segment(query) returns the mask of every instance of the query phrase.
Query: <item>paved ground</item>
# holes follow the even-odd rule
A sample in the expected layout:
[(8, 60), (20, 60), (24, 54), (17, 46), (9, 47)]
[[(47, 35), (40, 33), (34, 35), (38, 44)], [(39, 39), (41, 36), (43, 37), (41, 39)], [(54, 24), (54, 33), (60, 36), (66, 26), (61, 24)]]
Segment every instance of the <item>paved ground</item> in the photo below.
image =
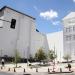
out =
[[(1, 69), (1, 64), (0, 67), (0, 75), (23, 75), (24, 74), (24, 70), (25, 68), (25, 73), (30, 73), (32, 75), (52, 75), (50, 74), (48, 74), (48, 68), (49, 68), (51, 72), (53, 67), (54, 66), (41, 67), (38, 68), (38, 72), (36, 72), (36, 68), (32, 68), (31, 70), (31, 68), (27, 66), (28, 65), (24, 63), (20, 64), (22, 63), (18, 64), (18, 66), (22, 66), (20, 68), (16, 68), (15, 71), (17, 72), (14, 72), (14, 70), (15, 64), (6, 64), (4, 68)], [(55, 71), (60, 71), (60, 68), (62, 68), (62, 71), (68, 71), (68, 69), (64, 67), (68, 66), (66, 65), (68, 64), (57, 64), (55, 67)], [(75, 75), (75, 72), (73, 73), (69, 73), (63, 74), (51, 74), (53, 75)], [(70, 64), (72, 65), (72, 70), (75, 71), (75, 67), (75, 63)], [(32, 63), (33, 65), (38, 63)], [(9, 69), (10, 67), (10, 71), (8, 71)]]
[(0, 75), (15, 75), (12, 73), (0, 72)]
[[(29, 74), (33, 75), (75, 75), (75, 73), (68, 73), (64, 74), (66, 73), (60, 74), (54, 74), (42, 73), (30, 73)], [(0, 72), (0, 75), (23, 75), (24, 73), (11, 73)], [(25, 73), (25, 74), (27, 74), (29, 73)]]

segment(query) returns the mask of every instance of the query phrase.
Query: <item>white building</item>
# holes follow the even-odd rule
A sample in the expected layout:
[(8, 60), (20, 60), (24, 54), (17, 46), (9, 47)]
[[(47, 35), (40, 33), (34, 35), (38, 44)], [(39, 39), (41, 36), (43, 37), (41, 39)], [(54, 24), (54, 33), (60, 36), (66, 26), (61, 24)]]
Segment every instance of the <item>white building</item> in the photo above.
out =
[(71, 58), (71, 60), (75, 60), (75, 12), (73, 12), (69, 13), (66, 17), (63, 18), (62, 22), (64, 27), (63, 31), (63, 35), (64, 47), (64, 55), (69, 55)]
[(47, 34), (47, 38), (50, 51), (51, 50), (55, 50), (55, 55), (56, 53), (57, 57), (56, 61), (63, 61), (63, 31), (58, 31), (60, 32), (56, 32)]
[[(0, 56), (4, 56), (5, 55), (10, 56), (8, 57), (14, 56), (15, 52), (15, 49), (19, 51), (18, 52), (20, 53), (21, 58), (26, 58), (30, 56), (30, 55), (34, 56), (38, 48), (39, 49), (41, 47), (43, 47), (46, 52), (49, 50), (48, 47), (46, 36), (42, 34), (41, 33), (36, 31), (35, 22), (35, 18), (34, 18), (30, 16), (15, 10), (9, 7), (5, 6), (4, 7), (0, 9), (0, 19), (6, 20), (4, 21), (0, 20)], [(15, 19), (16, 20), (16, 24), (13, 29), (13, 27), (12, 27), (10, 22), (11, 22), (12, 19)]]
[(75, 60), (75, 12), (72, 12), (70, 13), (62, 19), (63, 26), (63, 30), (58, 32), (52, 33), (47, 34), (47, 38), (49, 46), (49, 49), (53, 49), (54, 51), (54, 45), (55, 47), (55, 51), (57, 54), (57, 60), (61, 61), (62, 59), (63, 61), (63, 56), (69, 55), (71, 58), (71, 60)]
[[(32, 37), (31, 44), (32, 42), (31, 47), (31, 53), (33, 56), (37, 49), (38, 50), (39, 48), (43, 48), (43, 49), (47, 54), (49, 49), (47, 39), (46, 35), (42, 34), (43, 33), (37, 32), (36, 31), (32, 33)], [(34, 35), (34, 36), (33, 37), (33, 35)], [(34, 52), (33, 53), (33, 51), (34, 51)]]

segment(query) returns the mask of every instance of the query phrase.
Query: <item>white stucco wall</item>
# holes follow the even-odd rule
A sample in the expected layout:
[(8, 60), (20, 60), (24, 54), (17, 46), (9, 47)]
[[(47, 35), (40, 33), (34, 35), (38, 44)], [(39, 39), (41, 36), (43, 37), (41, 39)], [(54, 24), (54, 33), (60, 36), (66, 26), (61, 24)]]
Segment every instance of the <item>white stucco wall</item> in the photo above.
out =
[(45, 39), (47, 39), (45, 35), (41, 33), (35, 31), (34, 35), (32, 35), (32, 39), (33, 39), (31, 43), (32, 43), (31, 48), (31, 54), (34, 56), (38, 49), (41, 48), (46, 52), (44, 53), (47, 53), (49, 49), (47, 40)]
[(57, 61), (62, 61), (63, 59), (62, 60), (63, 56), (63, 31), (58, 31), (60, 32), (56, 32), (47, 34), (47, 38), (50, 51), (52, 49), (53, 51), (55, 46), (55, 52), (57, 55)]
[(21, 55), (21, 57), (23, 57), (27, 58), (27, 54), (29, 57), (30, 52), (31, 38), (31, 25), (33, 24), (31, 24), (33, 20), (30, 20), (32, 19), (23, 15), (21, 19), (20, 17), (20, 32), (18, 38), (18, 43), (17, 48), (19, 51)]
[[(30, 56), (30, 54), (34, 56), (34, 55), (38, 48), (43, 47), (44, 47), (46, 52), (47, 52), (46, 50), (48, 49), (45, 49), (49, 47), (48, 46), (46, 43), (47, 43), (46, 36), (38, 32), (36, 32), (35, 20), (32, 18), (26, 15), (24, 15), (13, 10), (9, 8), (5, 8), (4, 11), (4, 13), (0, 18), (4, 18), (3, 19), (11, 22), (11, 19), (16, 19), (16, 25), (15, 29), (10, 28), (11, 23), (7, 22), (3, 21), (5, 22), (0, 22), (2, 26), (3, 24), (3, 28), (0, 28), (0, 44), (1, 56), (7, 55), (10, 56), (14, 56), (15, 52), (15, 50), (16, 48), (22, 58), (26, 58)], [(2, 13), (0, 12), (1, 13), (0, 16)]]
[[(3, 28), (0, 28), (0, 50), (2, 50), (2, 56), (6, 55), (11, 56), (15, 55), (14, 54), (14, 51), (13, 51), (15, 47), (15, 42), (17, 37), (18, 23), (16, 23), (16, 29), (11, 29), (10, 27), (10, 23), (8, 22), (3, 21)], [(13, 14), (13, 11), (10, 11), (9, 13), (8, 9), (5, 9), (4, 12), (4, 16), (3, 14), (4, 18), (3, 19), (8, 21), (12, 21), (10, 20), (15, 17), (15, 19), (19, 20), (18, 19), (18, 14), (16, 13)], [(10, 14), (11, 14), (11, 15), (10, 16)]]
[(27, 47), (29, 46), (30, 36), (31, 30), (30, 32), (31, 18), (29, 18), (29, 17), (18, 13), (10, 9), (6, 8), (4, 11), (4, 15), (3, 15), (5, 20), (10, 21), (10, 23), (12, 18), (15, 19), (16, 19), (16, 28), (14, 29), (10, 28), (10, 25), (12, 25), (8, 22), (3, 22), (3, 28), (1, 30), (3, 31), (0, 31), (0, 36), (1, 34), (0, 41), (1, 39), (0, 44), (1, 44), (0, 47), (1, 45), (0, 49), (4, 50), (2, 51), (2, 55), (14, 56), (14, 52), (16, 52), (13, 50), (17, 49), (19, 52), (21, 56), (22, 57), (26, 57), (27, 55), (26, 56), (27, 52)]
[(31, 35), (31, 55), (35, 56), (35, 54), (39, 48), (43, 48), (43, 50), (47, 53), (49, 49), (46, 35), (40, 32), (37, 32), (36, 29), (35, 22), (32, 22), (32, 26), (31, 31), (32, 32)]
[(75, 60), (75, 36), (74, 38), (75, 34), (75, 12), (72, 12), (70, 13), (66, 16), (64, 17), (62, 21), (64, 29), (63, 30), (63, 40), (64, 46), (63, 44), (64, 48), (64, 56), (68, 54), (71, 58), (71, 60)]

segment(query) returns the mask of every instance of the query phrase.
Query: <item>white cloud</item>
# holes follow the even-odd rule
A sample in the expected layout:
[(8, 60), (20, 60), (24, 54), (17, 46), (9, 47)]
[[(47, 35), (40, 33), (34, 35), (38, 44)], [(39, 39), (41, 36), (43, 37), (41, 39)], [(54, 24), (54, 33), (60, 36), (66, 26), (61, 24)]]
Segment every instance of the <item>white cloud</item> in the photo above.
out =
[(38, 8), (35, 6), (32, 7), (37, 11), (38, 11)]
[(75, 0), (72, 1), (75, 2)]
[(51, 9), (51, 10), (43, 12), (40, 13), (40, 17), (44, 17), (43, 18), (48, 20), (51, 19), (58, 17), (58, 13), (55, 11)]
[(52, 24), (55, 25), (60, 25), (60, 21), (52, 21)]
[(33, 7), (35, 11), (39, 13), (40, 11), (37, 6), (34, 5)]

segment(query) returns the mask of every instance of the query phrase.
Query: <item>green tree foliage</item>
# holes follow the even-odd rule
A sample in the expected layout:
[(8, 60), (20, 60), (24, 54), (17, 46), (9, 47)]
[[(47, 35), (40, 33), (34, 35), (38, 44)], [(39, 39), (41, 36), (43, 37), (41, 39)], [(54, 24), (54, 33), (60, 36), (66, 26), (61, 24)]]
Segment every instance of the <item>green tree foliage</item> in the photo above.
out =
[(15, 63), (17, 68), (17, 65), (21, 58), (19, 53), (16, 49), (15, 52)]
[(53, 50), (49, 50), (49, 51), (48, 55), (50, 60), (53, 61), (57, 56)]
[(35, 55), (35, 59), (40, 61), (46, 59), (47, 57), (47, 56), (43, 49), (41, 48), (39, 49), (38, 50)]
[(32, 62), (34, 58), (33, 57), (30, 53), (29, 59), (31, 63)]
[(39, 54), (35, 53), (35, 57), (34, 57), (37, 61), (38, 59), (38, 55)]
[(63, 57), (66, 61), (67, 60), (68, 63), (69, 59), (71, 59), (71, 58), (69, 54), (68, 54)]
[(54, 61), (57, 56), (58, 55), (56, 55), (54, 50), (49, 50), (48, 56), (49, 56), (50, 61), (52, 61), (54, 65), (53, 66), (53, 73), (54, 71), (55, 61)]

